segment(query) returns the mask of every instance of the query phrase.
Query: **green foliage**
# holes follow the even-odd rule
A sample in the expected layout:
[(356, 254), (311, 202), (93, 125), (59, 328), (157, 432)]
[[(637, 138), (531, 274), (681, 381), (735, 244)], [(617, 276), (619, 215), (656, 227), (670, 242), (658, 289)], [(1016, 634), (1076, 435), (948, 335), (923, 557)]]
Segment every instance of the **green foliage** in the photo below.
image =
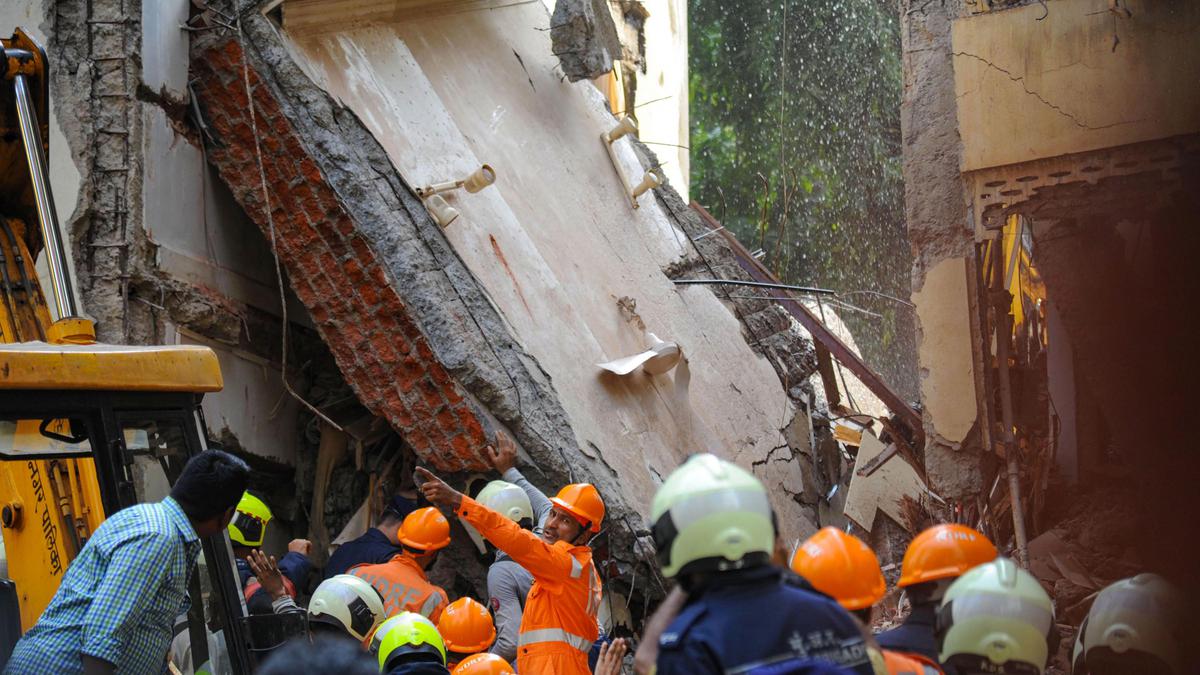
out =
[[(765, 264), (787, 282), (846, 291), (869, 289), (904, 298), (909, 296), (910, 256), (904, 228), (899, 109), (902, 89), (898, 11), (885, 0), (697, 0), (689, 5), (691, 191), (694, 198), (725, 223), (750, 250), (763, 249)], [(911, 346), (896, 343), (899, 335), (911, 335), (911, 309), (876, 296), (858, 295), (846, 299), (885, 318), (841, 310), (870, 362), (894, 353), (909, 353)], [(904, 371), (899, 364), (878, 363), (886, 371)]]

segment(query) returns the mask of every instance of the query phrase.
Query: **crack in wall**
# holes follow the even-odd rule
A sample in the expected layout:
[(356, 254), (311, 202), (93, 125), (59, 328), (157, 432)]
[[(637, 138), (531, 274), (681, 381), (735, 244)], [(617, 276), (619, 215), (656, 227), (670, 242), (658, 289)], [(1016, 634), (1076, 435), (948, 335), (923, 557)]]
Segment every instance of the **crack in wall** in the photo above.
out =
[(1131, 120), (1115, 122), (1111, 124), (1096, 126), (1091, 125), (1080, 119), (1075, 115), (1065, 110), (1060, 106), (1053, 103), (1036, 91), (1030, 89), (1025, 83), (1025, 77), (1015, 75), (1010, 71), (997, 65), (978, 55), (967, 52), (953, 52), (951, 56), (962, 56), (976, 60), (993, 69), (1003, 74), (1010, 80), (1020, 85), (1025, 93), (1033, 97), (1043, 104), (1069, 120), (1078, 127), (1089, 130), (1101, 130), (1141, 122), (1142, 119)]

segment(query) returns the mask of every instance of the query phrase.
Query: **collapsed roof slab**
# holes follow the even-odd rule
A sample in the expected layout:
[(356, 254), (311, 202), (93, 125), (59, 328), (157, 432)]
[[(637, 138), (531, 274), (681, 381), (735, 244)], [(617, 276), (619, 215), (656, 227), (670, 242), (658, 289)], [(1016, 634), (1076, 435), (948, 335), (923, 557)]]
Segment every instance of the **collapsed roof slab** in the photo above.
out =
[[(599, 138), (615, 122), (591, 84), (561, 82), (545, 31), (550, 16), (538, 3), (388, 26), (360, 28), (292, 42), (265, 18), (252, 14), (243, 18), (244, 43), (232, 34), (197, 37), (192, 53), (197, 97), (216, 138), (209, 156), (242, 205), (271, 238), (272, 216), (279, 252), (293, 284), (363, 404), (389, 421), (427, 462), (446, 469), (480, 468), (486, 427), (508, 427), (550, 486), (574, 479), (595, 481), (612, 508), (622, 538), (644, 527), (650, 499), (659, 481), (692, 451), (711, 450), (753, 469), (769, 484), (788, 539), (811, 532), (816, 516), (797, 499), (805, 483), (783, 431), (798, 411), (787, 391), (812, 371), (788, 381), (750, 343), (780, 338), (777, 334), (748, 337), (740, 318), (708, 288), (677, 289), (665, 271), (693, 259), (697, 252), (673, 215), (647, 194), (634, 212)], [(690, 383), (669, 374), (616, 379), (601, 375), (595, 364), (644, 349), (643, 337), (617, 301), (629, 297), (650, 330), (681, 345), (690, 360)], [(436, 225), (410, 187), (460, 178), (484, 161), (497, 168), (498, 183), (479, 194), (447, 197), (462, 214), (446, 231)], [(634, 149), (623, 142), (618, 155), (631, 174), (645, 169)], [(255, 148), (262, 150), (269, 202), (264, 204)], [(252, 125), (245, 92), (247, 75), (258, 115)], [(785, 321), (778, 332), (801, 344)]]

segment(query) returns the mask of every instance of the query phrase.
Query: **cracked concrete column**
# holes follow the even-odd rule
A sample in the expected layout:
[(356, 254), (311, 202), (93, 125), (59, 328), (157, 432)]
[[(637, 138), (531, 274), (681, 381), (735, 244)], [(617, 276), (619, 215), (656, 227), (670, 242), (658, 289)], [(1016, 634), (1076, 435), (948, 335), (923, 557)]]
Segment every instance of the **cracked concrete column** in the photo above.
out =
[(912, 288), (916, 306), (921, 395), (927, 439), (926, 463), (933, 489), (948, 498), (981, 490), (979, 465), (981, 433), (987, 433), (977, 407), (976, 334), (972, 293), (974, 275), (973, 234), (960, 163), (962, 148), (957, 121), (951, 36), (951, 22), (962, 13), (962, 2), (933, 3), (922, 0), (905, 0), (902, 9), (902, 32), (904, 67), (904, 95), (901, 107), (908, 233), (914, 256)]

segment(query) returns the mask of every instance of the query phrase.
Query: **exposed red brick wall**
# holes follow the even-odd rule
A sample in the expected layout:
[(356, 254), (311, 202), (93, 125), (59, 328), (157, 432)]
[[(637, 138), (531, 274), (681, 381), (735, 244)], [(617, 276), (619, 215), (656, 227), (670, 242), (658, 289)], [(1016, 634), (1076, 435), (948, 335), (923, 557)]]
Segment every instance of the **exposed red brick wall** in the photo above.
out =
[[(444, 470), (480, 469), (486, 466), (480, 452), (486, 438), (477, 415), (446, 368), (438, 361), (402, 298), (396, 293), (370, 243), (358, 233), (352, 215), (325, 181), (317, 160), (308, 152), (271, 92), (251, 66), (249, 75), (278, 251), (297, 296), (304, 303), (345, 378), (368, 409), (388, 420), (421, 458)], [(207, 154), (244, 209), (270, 240), (243, 72), (241, 47), (231, 39), (194, 54), (195, 92), (203, 104), (206, 122), (219, 140)]]

